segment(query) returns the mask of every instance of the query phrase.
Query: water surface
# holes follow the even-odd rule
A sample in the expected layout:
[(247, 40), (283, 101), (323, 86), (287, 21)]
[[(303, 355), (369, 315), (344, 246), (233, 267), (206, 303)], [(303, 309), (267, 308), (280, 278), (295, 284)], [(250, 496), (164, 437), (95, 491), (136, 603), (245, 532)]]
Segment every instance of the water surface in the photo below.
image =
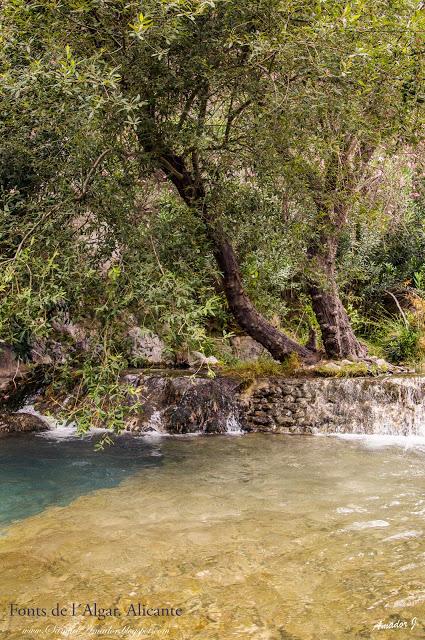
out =
[(16, 435), (1, 439), (0, 445), (0, 530), (7, 523), (38, 513), (51, 504), (64, 505), (76, 497), (100, 488), (116, 486), (125, 478), (146, 466), (161, 463), (161, 454), (154, 442), (146, 441), (142, 444), (130, 436), (118, 438), (113, 447), (108, 447), (101, 453), (95, 451), (95, 443), (101, 436), (96, 435), (82, 439), (73, 436), (73, 430), (68, 428), (60, 428), (56, 437), (50, 432), (27, 436)]
[[(167, 438), (154, 445), (159, 464), (147, 464), (153, 445), (138, 439), (122, 467), (117, 461), (123, 452), (117, 447), (103, 459), (106, 467), (131, 469), (131, 474), (114, 487), (93, 490), (63, 506), (54, 506), (8, 527), (0, 541), (0, 555), (3, 613), (10, 601), (33, 607), (97, 601), (100, 606), (116, 606), (124, 613), (132, 603), (164, 607), (182, 607), (183, 615), (177, 619), (114, 618), (99, 621), (95, 618), (66, 618), (61, 622), (76, 639), (131, 637), (129, 630), (117, 637), (125, 626), (145, 634), (137, 637), (169, 637), (175, 639), (336, 640), (370, 638), (425, 638), (425, 454), (420, 448), (364, 446), (363, 442), (324, 438), (254, 435), (242, 437)], [(27, 620), (5, 617), (2, 628), (10, 640), (21, 640)], [(57, 459), (44, 459), (45, 441), (36, 437), (33, 445), (44, 465), (58, 468)], [(52, 620), (34, 619), (30, 629), (43, 631)], [(78, 460), (92, 459), (92, 448), (83, 443)], [(382, 622), (409, 626), (392, 631), (374, 627)], [(59, 631), (42, 636), (57, 640)]]

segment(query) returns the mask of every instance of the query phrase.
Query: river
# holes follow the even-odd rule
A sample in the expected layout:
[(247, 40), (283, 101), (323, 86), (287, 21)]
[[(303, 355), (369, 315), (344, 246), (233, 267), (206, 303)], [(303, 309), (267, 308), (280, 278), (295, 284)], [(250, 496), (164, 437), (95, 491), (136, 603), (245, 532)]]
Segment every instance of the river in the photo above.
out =
[[(257, 640), (355, 640), (365, 638), (425, 638), (425, 440), (382, 437), (351, 438), (262, 435), (200, 437), (122, 438), (103, 453), (93, 451), (94, 438), (79, 439), (42, 434), (4, 439), (1, 443), (0, 542), (2, 637), (17, 640), (27, 637), (91, 639), (124, 637), (221, 640), (249, 638)], [(181, 615), (133, 615), (138, 605), (150, 609), (179, 609)], [(10, 615), (10, 604), (22, 609), (44, 609), (47, 615)], [(92, 604), (116, 613), (99, 618)], [(58, 617), (51, 613), (58, 604), (66, 613)], [(71, 615), (72, 604), (81, 606)]]

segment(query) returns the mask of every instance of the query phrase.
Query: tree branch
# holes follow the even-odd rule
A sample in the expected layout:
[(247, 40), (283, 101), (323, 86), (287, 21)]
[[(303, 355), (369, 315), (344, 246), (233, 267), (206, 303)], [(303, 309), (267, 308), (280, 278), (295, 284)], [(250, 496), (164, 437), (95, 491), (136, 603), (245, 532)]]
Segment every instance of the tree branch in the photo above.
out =
[(87, 193), (90, 182), (97, 168), (104, 158), (110, 151), (110, 149), (106, 149), (100, 154), (93, 164), (86, 177), (79, 195), (76, 198), (77, 201), (80, 201), (84, 199)]

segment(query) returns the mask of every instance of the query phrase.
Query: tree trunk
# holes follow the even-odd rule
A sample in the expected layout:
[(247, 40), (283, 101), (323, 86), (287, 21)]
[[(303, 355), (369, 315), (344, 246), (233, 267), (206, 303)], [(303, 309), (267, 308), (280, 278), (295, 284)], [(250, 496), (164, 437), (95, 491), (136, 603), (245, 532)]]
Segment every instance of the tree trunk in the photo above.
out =
[(222, 275), (223, 287), (230, 310), (241, 328), (251, 337), (265, 347), (276, 360), (283, 361), (290, 353), (297, 353), (302, 359), (313, 362), (316, 358), (315, 352), (299, 344), (278, 330), (257, 311), (244, 289), (238, 261), (233, 248), (219, 222), (210, 213), (205, 204), (205, 192), (200, 178), (188, 170), (183, 159), (175, 154), (168, 153), (161, 156), (161, 165), (167, 176), (175, 186), (186, 204), (196, 210), (205, 224), (207, 235), (212, 245), (213, 253)]
[(237, 259), (232, 246), (223, 233), (215, 228), (211, 233), (210, 229), (209, 237), (213, 245), (213, 253), (221, 272), (224, 290), (229, 307), (240, 327), (249, 335), (267, 349), (276, 360), (282, 361), (291, 353), (295, 353), (305, 360), (314, 360), (314, 353), (291, 339), (277, 329), (260, 314), (255, 308), (244, 289)]
[(367, 355), (367, 349), (356, 338), (346, 311), (341, 301), (336, 281), (335, 271), (336, 243), (335, 238), (328, 238), (320, 248), (316, 245), (310, 247), (309, 256), (314, 262), (314, 266), (318, 273), (317, 279), (310, 280), (309, 287), (309, 292), (312, 302), (312, 306), (321, 330), (322, 339), (326, 354), (330, 358), (340, 359), (345, 358), (356, 360)]

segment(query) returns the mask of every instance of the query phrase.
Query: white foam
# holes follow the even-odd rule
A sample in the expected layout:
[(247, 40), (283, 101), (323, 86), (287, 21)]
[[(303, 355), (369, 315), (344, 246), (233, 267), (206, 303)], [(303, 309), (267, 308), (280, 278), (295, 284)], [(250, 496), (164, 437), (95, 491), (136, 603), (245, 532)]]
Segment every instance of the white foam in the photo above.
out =
[(112, 436), (112, 432), (108, 429), (92, 428), (86, 433), (82, 434), (78, 432), (76, 425), (71, 423), (70, 425), (59, 424), (55, 427), (43, 432), (37, 433), (37, 437), (41, 437), (56, 440), (71, 440), (91, 437), (93, 435), (110, 433)]
[(21, 413), (30, 414), (36, 416), (51, 428), (55, 428), (59, 424), (57, 420), (50, 416), (46, 416), (42, 414), (36, 410), (33, 404), (27, 404), (17, 411), (17, 413)]
[(367, 512), (367, 509), (362, 508), (355, 505), (350, 505), (346, 507), (338, 507), (336, 510), (337, 513), (341, 514), (362, 513)]
[(406, 608), (415, 606), (425, 601), (425, 592), (419, 592), (412, 594), (407, 597), (403, 599), (398, 600), (393, 603), (385, 604), (386, 608)]
[(157, 410), (153, 412), (149, 420), (148, 425), (148, 426), (156, 432), (161, 433), (163, 433), (164, 429), (163, 428), (163, 421), (161, 412)]
[(412, 530), (410, 531), (405, 531), (398, 534), (396, 534), (384, 539), (383, 542), (402, 540), (406, 540), (419, 537), (423, 535), (423, 531)]
[(330, 435), (344, 440), (359, 441), (367, 447), (372, 449), (393, 446), (409, 449), (413, 448), (425, 451), (425, 437), (421, 436), (410, 435), (406, 436), (394, 435), (370, 434), (372, 435), (358, 434), (341, 434), (335, 433)]
[(226, 423), (226, 433), (232, 435), (239, 435), (243, 434), (240, 424), (236, 417), (233, 414), (228, 416)]

